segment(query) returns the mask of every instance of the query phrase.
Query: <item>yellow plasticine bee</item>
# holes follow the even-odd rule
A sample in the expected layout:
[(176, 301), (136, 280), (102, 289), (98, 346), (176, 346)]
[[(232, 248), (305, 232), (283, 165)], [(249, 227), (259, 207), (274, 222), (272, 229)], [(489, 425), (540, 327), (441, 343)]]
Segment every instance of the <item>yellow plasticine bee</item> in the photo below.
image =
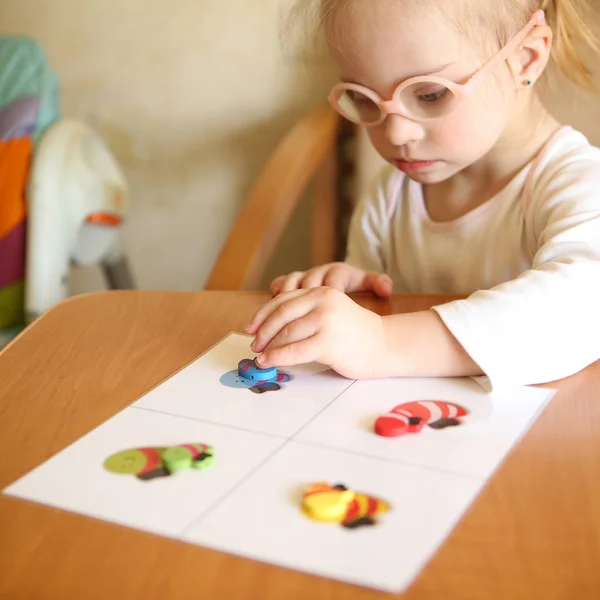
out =
[(306, 487), (304, 493), (302, 507), (304, 514), (313, 520), (338, 523), (344, 527), (352, 529), (364, 526), (371, 526), (376, 524), (375, 516), (390, 511), (390, 505), (385, 501), (367, 494), (353, 491), (341, 484), (331, 485), (326, 482), (317, 482)]

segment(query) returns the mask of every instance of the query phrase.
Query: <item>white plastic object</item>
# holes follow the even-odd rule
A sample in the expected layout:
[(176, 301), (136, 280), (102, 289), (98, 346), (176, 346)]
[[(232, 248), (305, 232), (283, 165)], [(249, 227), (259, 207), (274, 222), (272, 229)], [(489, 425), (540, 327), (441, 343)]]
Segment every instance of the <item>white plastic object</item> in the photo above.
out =
[(25, 289), (25, 311), (29, 322), (69, 295), (68, 284), (70, 264), (90, 265), (98, 263), (108, 257), (118, 241), (118, 237), (126, 212), (128, 192), (124, 176), (107, 146), (94, 130), (80, 120), (62, 119), (50, 127), (39, 142), (34, 156), (27, 190), (28, 214), (27, 255)]

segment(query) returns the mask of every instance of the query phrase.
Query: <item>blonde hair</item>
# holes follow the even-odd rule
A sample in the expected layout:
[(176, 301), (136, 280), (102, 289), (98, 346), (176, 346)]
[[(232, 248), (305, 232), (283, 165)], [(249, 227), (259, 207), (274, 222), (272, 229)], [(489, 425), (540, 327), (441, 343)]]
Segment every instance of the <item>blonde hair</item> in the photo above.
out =
[[(553, 32), (553, 39), (550, 65), (575, 83), (587, 89), (597, 90), (591, 70), (587, 67), (582, 57), (581, 46), (586, 47), (594, 54), (600, 53), (600, 44), (595, 29), (589, 24), (593, 22), (594, 13), (591, 0), (446, 0), (442, 3), (437, 0), (435, 7), (443, 11), (445, 17), (450, 19), (453, 25), (463, 33), (471, 38), (478, 33), (474, 26), (482, 26), (493, 33), (494, 41), (499, 47), (505, 44), (528, 20), (536, 10), (541, 9), (545, 11), (547, 21)], [(350, 4), (353, 0), (297, 0), (290, 14), (290, 24), (294, 27), (301, 23), (304, 34), (308, 34), (312, 46), (316, 43), (315, 34), (321, 31), (334, 11)]]
[(600, 43), (593, 29), (588, 25), (593, 19), (594, 15), (590, 4), (584, 0), (543, 0), (541, 7), (546, 11), (547, 17), (555, 35), (552, 51), (553, 61), (561, 72), (585, 87), (592, 89), (596, 88), (593, 79), (593, 75), (576, 49), (574, 42), (587, 46), (596, 56), (600, 51)]
[[(591, 71), (585, 63), (582, 54), (585, 47), (595, 54), (600, 53), (600, 44), (595, 29), (590, 25), (594, 20), (594, 11), (590, 0), (500, 0), (490, 0), (494, 5), (494, 14), (496, 18), (492, 21), (490, 16), (492, 12), (485, 9), (485, 2), (461, 1), (468, 13), (474, 4), (478, 4), (479, 16), (485, 26), (492, 29), (499, 45), (505, 44), (527, 21), (536, 10), (540, 9), (544, 10), (548, 24), (553, 32), (550, 66), (556, 68), (560, 73), (586, 89), (596, 89)], [(469, 24), (468, 18), (461, 22)], [(456, 0), (451, 0), (453, 4), (457, 4)]]

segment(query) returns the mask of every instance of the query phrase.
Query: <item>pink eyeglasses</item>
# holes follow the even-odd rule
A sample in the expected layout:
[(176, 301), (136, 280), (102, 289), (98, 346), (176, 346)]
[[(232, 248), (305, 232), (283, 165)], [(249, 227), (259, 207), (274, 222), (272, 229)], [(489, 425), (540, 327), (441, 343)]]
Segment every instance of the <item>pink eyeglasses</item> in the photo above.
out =
[(385, 101), (375, 92), (365, 87), (355, 84), (341, 83), (334, 86), (329, 97), (330, 105), (344, 117), (359, 125), (374, 126), (380, 124), (390, 114), (398, 114), (415, 121), (428, 121), (448, 116), (463, 101), (474, 93), (482, 83), (486, 75), (503, 62), (513, 53), (535, 27), (546, 24), (544, 10), (537, 10), (526, 26), (507, 43), (508, 44), (471, 76), (465, 84), (458, 84), (440, 77), (432, 76), (414, 77), (403, 82), (396, 89), (391, 100)]

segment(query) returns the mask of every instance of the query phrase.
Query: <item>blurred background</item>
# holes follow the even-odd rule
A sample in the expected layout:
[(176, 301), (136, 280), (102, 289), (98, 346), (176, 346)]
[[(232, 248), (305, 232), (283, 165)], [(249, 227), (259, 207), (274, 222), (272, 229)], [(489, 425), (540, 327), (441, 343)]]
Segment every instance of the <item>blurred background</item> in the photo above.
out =
[[(246, 194), (283, 135), (311, 108), (324, 101), (336, 75), (333, 66), (323, 59), (309, 68), (280, 39), (281, 20), (292, 0), (0, 0), (0, 28), (4, 34), (27, 34), (41, 44), (60, 80), (62, 116), (82, 119), (98, 131), (113, 152), (126, 177), (130, 191), (129, 217), (124, 232), (125, 249), (139, 289), (201, 290)], [(575, 91), (565, 82), (549, 97), (553, 110), (600, 145), (600, 97)], [(273, 274), (305, 267), (307, 260), (307, 213), (300, 207), (271, 269)], [(104, 289), (105, 283), (96, 267), (74, 268), (71, 281), (72, 293)], [(363, 138), (360, 146), (362, 174), (357, 186), (362, 186), (380, 162)], [(596, 72), (600, 74), (600, 58), (590, 57)]]
[[(304, 63), (281, 45), (280, 22), (289, 3), (270, 0), (0, 0), (1, 33), (26, 34), (41, 44), (61, 83), (62, 116), (83, 119), (97, 131), (107, 143), (125, 174), (130, 192), (129, 216), (124, 233), (124, 244), (138, 287), (146, 289), (201, 289), (247, 192), (281, 138), (308, 109), (324, 101), (335, 76), (331, 66), (322, 62), (309, 72)], [(102, 289), (105, 285), (97, 267), (72, 269), (73, 292)], [(286, 243), (286, 254), (299, 252), (289, 263), (303, 264), (302, 234), (307, 230), (298, 220), (305, 218), (301, 211)]]

